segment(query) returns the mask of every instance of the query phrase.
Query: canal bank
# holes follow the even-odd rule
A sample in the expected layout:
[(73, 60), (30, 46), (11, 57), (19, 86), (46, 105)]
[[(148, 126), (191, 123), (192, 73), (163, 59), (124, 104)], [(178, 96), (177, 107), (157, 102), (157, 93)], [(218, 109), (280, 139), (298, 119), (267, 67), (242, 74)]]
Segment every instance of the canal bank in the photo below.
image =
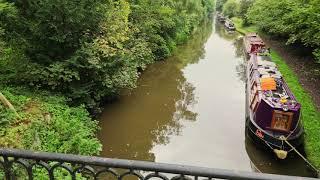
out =
[(259, 153), (257, 148), (245, 140), (245, 62), (242, 56), (242, 44), (238, 33), (227, 33), (219, 23), (215, 24), (208, 23), (203, 25), (190, 41), (178, 48), (173, 56), (164, 61), (152, 65), (143, 73), (138, 86), (135, 90), (128, 92), (123, 92), (121, 98), (112, 104), (106, 106), (100, 122), (101, 130), (99, 136), (104, 146), (101, 155), (105, 157), (143, 160), (167, 163), (173, 163), (238, 170), (250, 171), (258, 168), (261, 172), (306, 176), (311, 176), (310, 172), (303, 162), (294, 157), (290, 157), (285, 161), (279, 161), (271, 154)]

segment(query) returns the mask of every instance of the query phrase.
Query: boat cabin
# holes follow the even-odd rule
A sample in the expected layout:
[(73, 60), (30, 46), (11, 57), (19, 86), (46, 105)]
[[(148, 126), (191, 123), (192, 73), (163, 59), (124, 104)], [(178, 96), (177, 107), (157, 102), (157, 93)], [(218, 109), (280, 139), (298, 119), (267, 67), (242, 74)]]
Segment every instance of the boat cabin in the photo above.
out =
[(262, 52), (266, 51), (266, 46), (262, 39), (257, 35), (259, 34), (253, 33), (249, 33), (243, 38), (244, 42), (245, 50), (248, 55), (251, 54), (264, 53)]
[(272, 62), (270, 56), (261, 56), (253, 54), (248, 62), (247, 74), (248, 76), (248, 84), (247, 90), (249, 95), (249, 99), (250, 117), (254, 120), (256, 124), (264, 130), (279, 136), (289, 133), (294, 130), (298, 122), (299, 122), (301, 105), (297, 101), (293, 94), (289, 89), (281, 74), (277, 68), (276, 64)]

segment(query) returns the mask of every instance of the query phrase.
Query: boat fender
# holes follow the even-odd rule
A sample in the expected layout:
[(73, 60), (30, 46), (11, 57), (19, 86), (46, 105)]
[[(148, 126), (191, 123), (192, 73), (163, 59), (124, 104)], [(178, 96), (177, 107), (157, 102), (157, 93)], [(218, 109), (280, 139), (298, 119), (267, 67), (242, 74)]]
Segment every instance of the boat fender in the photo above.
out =
[(283, 150), (275, 149), (273, 150), (276, 155), (278, 158), (283, 160), (286, 159), (288, 152)]

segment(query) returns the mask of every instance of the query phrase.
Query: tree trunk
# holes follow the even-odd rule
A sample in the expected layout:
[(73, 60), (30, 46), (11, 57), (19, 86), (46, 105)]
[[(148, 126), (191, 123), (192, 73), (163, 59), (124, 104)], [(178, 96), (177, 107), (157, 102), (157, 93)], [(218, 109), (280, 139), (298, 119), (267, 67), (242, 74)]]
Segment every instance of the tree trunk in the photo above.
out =
[(5, 96), (0, 92), (0, 100), (4, 105), (15, 113), (18, 118), (19, 116), (13, 105), (9, 102)]

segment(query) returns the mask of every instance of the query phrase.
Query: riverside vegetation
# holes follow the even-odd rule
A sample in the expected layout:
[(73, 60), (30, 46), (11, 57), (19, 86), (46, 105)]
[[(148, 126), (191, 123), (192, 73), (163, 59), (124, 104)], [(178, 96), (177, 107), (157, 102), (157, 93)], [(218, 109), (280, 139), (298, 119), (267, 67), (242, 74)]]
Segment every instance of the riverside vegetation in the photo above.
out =
[[(320, 11), (319, 0), (302, 1), (298, 0), (286, 0), (282, 1), (274, 0), (242, 0), (238, 1), (232, 0), (219, 0), (217, 3), (217, 8), (233, 20), (238, 30), (242, 33), (255, 32), (259, 31), (263, 34), (286, 41), (288, 45), (291, 44), (300, 44), (312, 50), (313, 50), (314, 61), (320, 62), (320, 22), (319, 17)], [(276, 62), (285, 78), (290, 88), (301, 103), (303, 108), (302, 110), (303, 122), (305, 129), (305, 148), (308, 159), (320, 170), (320, 114), (310, 96), (304, 89), (300, 83), (298, 77), (277, 52), (272, 51), (271, 55), (272, 59)]]
[(58, 152), (88, 155), (97, 155), (101, 149), (101, 145), (95, 134), (98, 128), (96, 121), (92, 120), (90, 112), (94, 114), (103, 101), (116, 97), (121, 89), (130, 89), (135, 87), (139, 75), (149, 64), (168, 57), (178, 44), (185, 42), (201, 22), (205, 18), (214, 10), (214, 0), (140, 0), (136, 1), (118, 0), (70, 0), (66, 1), (60, 0), (18, 1), (0, 0), (0, 91), (15, 107), (17, 114), (6, 108), (4, 104), (0, 104), (0, 146), (52, 152)]

